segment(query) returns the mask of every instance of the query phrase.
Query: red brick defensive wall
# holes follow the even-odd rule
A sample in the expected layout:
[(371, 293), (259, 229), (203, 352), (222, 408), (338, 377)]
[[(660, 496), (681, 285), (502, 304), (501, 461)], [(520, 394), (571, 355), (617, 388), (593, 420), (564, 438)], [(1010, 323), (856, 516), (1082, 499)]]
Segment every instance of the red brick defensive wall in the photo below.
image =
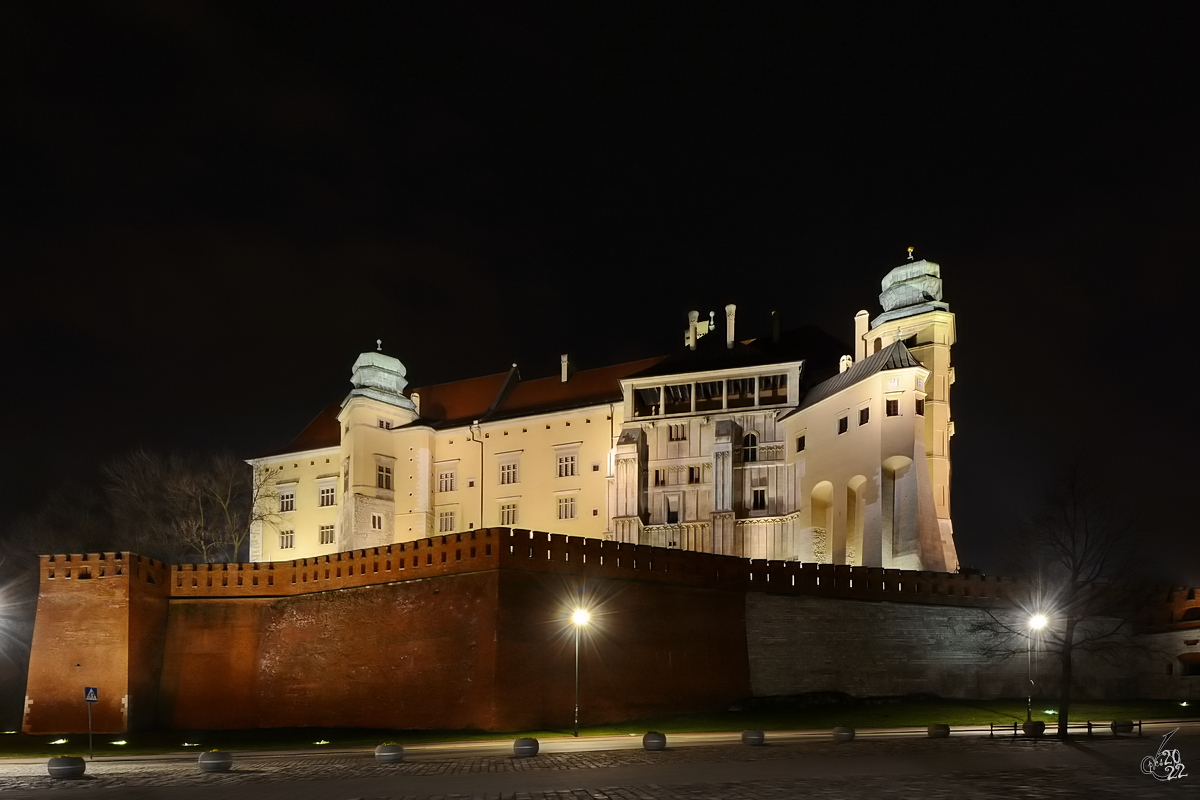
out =
[(741, 559), (499, 527), (292, 562), (169, 566), (129, 553), (44, 556), (23, 726), (29, 734), (86, 731), (85, 685), (99, 688), (99, 700), (93, 707), (96, 732), (118, 732), (156, 725), (179, 729), (330, 726), (512, 730), (570, 726), (574, 700), (574, 632), (568, 617), (580, 598), (595, 616), (580, 641), (581, 722), (591, 724), (668, 713), (721, 709), (795, 668), (791, 649), (775, 647), (789, 624), (777, 615), (760, 625), (756, 596), (815, 597), (961, 607), (1004, 605), (1024, 587), (1014, 581), (965, 575)]

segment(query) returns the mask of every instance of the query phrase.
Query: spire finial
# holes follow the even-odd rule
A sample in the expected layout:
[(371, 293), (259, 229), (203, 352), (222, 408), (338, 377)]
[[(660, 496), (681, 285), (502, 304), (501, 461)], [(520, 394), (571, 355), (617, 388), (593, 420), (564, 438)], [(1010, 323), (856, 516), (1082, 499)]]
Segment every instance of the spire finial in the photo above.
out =
[(914, 247), (909, 245), (907, 249), (908, 255), (908, 260), (913, 260)]
[(382, 347), (382, 343), (381, 339), (377, 339), (377, 351), (381, 353)]

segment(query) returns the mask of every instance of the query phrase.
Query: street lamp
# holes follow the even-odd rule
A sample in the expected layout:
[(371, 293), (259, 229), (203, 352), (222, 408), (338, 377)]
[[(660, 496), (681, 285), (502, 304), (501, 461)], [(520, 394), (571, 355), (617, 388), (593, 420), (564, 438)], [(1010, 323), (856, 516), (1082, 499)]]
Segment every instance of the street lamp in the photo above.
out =
[(587, 625), (591, 617), (587, 610), (579, 608), (574, 611), (571, 619), (574, 624), (575, 644), (575, 702), (574, 725), (574, 736), (578, 738), (579, 720), (579, 651), (580, 631), (583, 626)]
[(1030, 631), (1027, 644), (1027, 677), (1029, 686), (1028, 689), (1029, 693), (1027, 697), (1027, 722), (1031, 722), (1032, 689), (1034, 684), (1031, 667), (1031, 653), (1033, 637), (1033, 633), (1044, 628), (1047, 622), (1046, 617), (1041, 614), (1036, 614), (1030, 618), (1029, 623)]

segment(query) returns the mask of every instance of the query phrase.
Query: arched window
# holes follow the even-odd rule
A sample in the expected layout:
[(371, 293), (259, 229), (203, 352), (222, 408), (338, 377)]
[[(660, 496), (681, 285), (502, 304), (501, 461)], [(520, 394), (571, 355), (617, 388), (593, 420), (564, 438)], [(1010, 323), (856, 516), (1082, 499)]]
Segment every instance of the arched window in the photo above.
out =
[(744, 436), (743, 445), (743, 461), (747, 463), (757, 461), (757, 436), (753, 433), (749, 433)]

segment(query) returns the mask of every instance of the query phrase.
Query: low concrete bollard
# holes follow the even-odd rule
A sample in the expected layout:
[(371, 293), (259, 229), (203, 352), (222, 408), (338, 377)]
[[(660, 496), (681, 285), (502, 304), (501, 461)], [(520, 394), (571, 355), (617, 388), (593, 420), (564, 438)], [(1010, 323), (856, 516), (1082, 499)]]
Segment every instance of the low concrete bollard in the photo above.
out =
[(68, 756), (61, 756), (48, 759), (47, 768), (49, 776), (53, 778), (74, 778), (83, 776), (86, 770), (86, 762), (82, 757)]
[(1022, 730), (1026, 736), (1037, 737), (1042, 736), (1045, 730), (1045, 722), (1038, 720), (1033, 720), (1022, 723)]
[(532, 757), (538, 754), (540, 746), (538, 739), (530, 737), (524, 737), (514, 740), (513, 752), (515, 757)]
[(201, 772), (209, 773), (224, 772), (231, 770), (233, 758), (231, 753), (223, 751), (214, 751), (200, 752), (198, 759), (198, 765)]
[(950, 734), (950, 726), (947, 724), (930, 724), (927, 730), (929, 738), (947, 738)]
[(838, 726), (833, 729), (832, 736), (834, 741), (839, 742), (847, 742), (852, 741), (855, 737), (855, 728), (844, 726)]
[(765, 741), (765, 736), (763, 731), (759, 730), (744, 730), (741, 735), (741, 739), (743, 744), (751, 746), (756, 746), (763, 745)]
[(402, 746), (394, 743), (379, 744), (375, 749), (375, 758), (378, 763), (399, 763), (403, 761), (404, 752)]
[(643, 737), (643, 746), (645, 750), (652, 751), (664, 750), (666, 747), (666, 738), (665, 734), (655, 731), (649, 731)]
[(1110, 727), (1114, 735), (1133, 732), (1134, 724), (1132, 720), (1115, 720), (1111, 722)]

